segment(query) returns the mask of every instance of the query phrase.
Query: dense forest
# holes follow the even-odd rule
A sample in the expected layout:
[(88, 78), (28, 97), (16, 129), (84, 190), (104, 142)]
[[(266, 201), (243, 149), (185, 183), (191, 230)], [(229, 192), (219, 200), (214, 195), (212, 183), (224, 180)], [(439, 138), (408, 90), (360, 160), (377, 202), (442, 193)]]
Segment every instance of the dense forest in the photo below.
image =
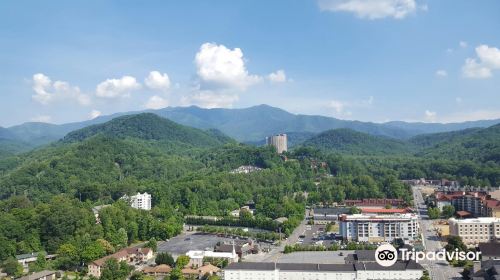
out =
[[(252, 201), (256, 209), (254, 217), (246, 217), (245, 225), (275, 230), (274, 218), (287, 217), (288, 221), (281, 226), (285, 234), (289, 234), (299, 223), (308, 204), (328, 204), (345, 200), (373, 197), (404, 198), (407, 202), (411, 201), (410, 188), (399, 180), (422, 177), (456, 179), (465, 184), (482, 185), (500, 185), (499, 161), (488, 154), (489, 161), (483, 161), (489, 150), (471, 155), (465, 152), (463, 157), (445, 156), (447, 148), (444, 143), (450, 143), (454, 155), (459, 155), (459, 150), (473, 148), (481, 149), (498, 138), (488, 136), (490, 129), (478, 130), (463, 137), (471, 137), (477, 133), (483, 133), (481, 138), (472, 144), (473, 138), (439, 141), (441, 156), (424, 155), (416, 156), (406, 153), (385, 153), (383, 149), (378, 149), (379, 155), (366, 155), (362, 153), (337, 153), (330, 149), (319, 149), (315, 147), (298, 147), (280, 157), (272, 147), (257, 147), (238, 143), (217, 130), (204, 131), (183, 126), (150, 114), (119, 117), (111, 121), (72, 132), (62, 140), (30, 152), (0, 159), (0, 249), (0, 262), (17, 254), (43, 250), (48, 253), (59, 253), (57, 266), (64, 269), (73, 268), (137, 241), (162, 240), (177, 235), (180, 231), (187, 215), (212, 215), (228, 217), (230, 212)], [(153, 211), (132, 210), (120, 197), (138, 192), (151, 192), (153, 199)], [(242, 165), (254, 165), (264, 169), (248, 174), (235, 174), (228, 172)], [(91, 208), (110, 204), (99, 212), (101, 223), (97, 224)]]

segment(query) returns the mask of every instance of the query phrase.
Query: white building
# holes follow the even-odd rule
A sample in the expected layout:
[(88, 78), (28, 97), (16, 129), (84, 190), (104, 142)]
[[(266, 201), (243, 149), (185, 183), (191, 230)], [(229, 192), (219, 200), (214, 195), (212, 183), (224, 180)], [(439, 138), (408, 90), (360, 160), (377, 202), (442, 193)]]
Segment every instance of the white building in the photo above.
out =
[(268, 137), (266, 137), (266, 144), (275, 147), (277, 152), (280, 154), (287, 151), (287, 135), (285, 134), (277, 134), (279, 135), (275, 135)]
[(239, 258), (235, 251), (234, 244), (232, 253), (226, 252), (203, 251), (197, 250), (192, 250), (187, 252), (186, 254), (190, 259), (189, 266), (194, 267), (200, 267), (204, 265), (203, 260), (204, 258), (227, 259), (229, 263), (238, 262)]
[(401, 238), (405, 240), (413, 240), (418, 237), (419, 230), (418, 219), (417, 215), (413, 214), (397, 214), (389, 215), (367, 214), (354, 214), (352, 215), (341, 215), (339, 219), (340, 221), (340, 233), (344, 240), (350, 241), (369, 242), (391, 242), (396, 238)]
[(146, 210), (151, 210), (151, 195), (146, 192), (142, 194), (138, 192), (137, 194), (132, 196), (129, 199), (126, 195), (122, 198), (127, 199), (130, 201), (131, 205), (132, 208)]
[(487, 242), (491, 242), (500, 241), (500, 218), (488, 217), (479, 217), (481, 218), (464, 219), (458, 220), (454, 218), (449, 219), (449, 229), (450, 235), (456, 236), (460, 236), (466, 245), (476, 245), (480, 243)]
[(398, 279), (409, 280), (415, 280), (420, 279), (423, 275), (423, 270), (422, 266), (414, 262), (398, 262), (390, 267), (383, 267), (375, 263), (341, 264), (316, 264), (294, 263), (259, 263), (241, 262), (239, 263), (233, 263), (227, 266), (224, 270), (224, 279), (227, 280), (357, 280), (380, 279), (394, 280)]

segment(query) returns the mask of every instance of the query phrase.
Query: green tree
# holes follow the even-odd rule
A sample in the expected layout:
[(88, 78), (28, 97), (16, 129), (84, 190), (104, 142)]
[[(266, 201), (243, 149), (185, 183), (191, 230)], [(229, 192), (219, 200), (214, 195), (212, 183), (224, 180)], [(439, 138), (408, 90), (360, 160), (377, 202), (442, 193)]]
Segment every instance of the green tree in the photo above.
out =
[(428, 215), (430, 219), (439, 219), (441, 214), (440, 209), (436, 207), (437, 208), (428, 208)]
[(190, 259), (189, 257), (185, 255), (182, 255), (177, 258), (175, 266), (178, 268), (182, 269), (183, 268), (189, 263)]
[(349, 213), (352, 214), (359, 214), (361, 213), (361, 209), (357, 208), (356, 206), (352, 206), (349, 210)]
[(181, 268), (175, 267), (171, 272), (169, 276), (169, 280), (184, 280), (185, 278), (181, 270)]
[(7, 275), (17, 277), (15, 278), (22, 276), (23, 272), (23, 268), (22, 266), (16, 259), (12, 258), (8, 258), (4, 263), (3, 266), (3, 270)]
[(37, 258), (35, 262), (31, 265), (29, 267), (30, 272), (38, 272), (43, 270), (47, 268), (47, 262), (45, 253), (41, 252), (37, 255)]
[(65, 270), (69, 270), (79, 265), (79, 256), (78, 249), (72, 244), (68, 243), (60, 246), (56, 253), (58, 254), (58, 256), (56, 262), (56, 266), (61, 269)]
[(443, 217), (447, 219), (452, 217), (454, 215), (455, 211), (455, 210), (454, 206), (450, 205), (447, 205), (443, 207), (442, 213)]
[(157, 242), (155, 238), (151, 238), (145, 245), (145, 247), (150, 248), (155, 252), (157, 251)]
[(158, 253), (155, 259), (155, 263), (158, 265), (162, 264), (166, 264), (172, 267), (175, 265), (175, 262), (173, 257), (167, 252), (161, 252), (163, 253)]
[(127, 279), (128, 276), (132, 270), (132, 267), (128, 265), (125, 261), (118, 262), (115, 258), (111, 258), (107, 260), (106, 261), (102, 269), (100, 280), (122, 280)]

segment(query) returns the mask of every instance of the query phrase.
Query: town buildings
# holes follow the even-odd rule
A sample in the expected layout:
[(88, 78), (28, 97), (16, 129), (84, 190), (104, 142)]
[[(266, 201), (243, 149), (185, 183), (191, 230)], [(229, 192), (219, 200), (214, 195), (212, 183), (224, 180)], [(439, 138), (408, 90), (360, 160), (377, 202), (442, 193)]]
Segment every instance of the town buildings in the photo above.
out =
[(461, 237), (465, 245), (471, 246), (476, 245), (482, 242), (493, 242), (500, 241), (500, 218), (488, 217), (479, 217), (481, 218), (464, 219), (458, 220), (454, 218), (449, 219), (449, 229), (450, 235), (457, 236)]
[[(37, 252), (31, 252), (33, 253), (26, 254), (16, 255), (16, 260), (22, 265), (24, 269), (27, 269), (30, 263), (32, 263), (36, 261), (38, 256), (41, 253)], [(45, 257), (47, 260), (54, 259), (56, 255), (45, 255)]]
[(186, 254), (190, 259), (188, 266), (196, 268), (198, 267), (202, 267), (204, 263), (204, 258), (225, 259), (229, 262), (228, 263), (238, 262), (239, 258), (235, 250), (234, 245), (233, 248), (232, 252), (220, 252), (208, 251), (192, 250), (187, 252)]
[(445, 205), (451, 205), (455, 207), (455, 211), (464, 211), (469, 212), (471, 216), (478, 217), (500, 217), (500, 201), (492, 198), (487, 192), (467, 192), (461, 191), (447, 192), (443, 192), (439, 191), (435, 193), (435, 204), (441, 211)]
[(266, 144), (275, 147), (277, 152), (280, 154), (287, 151), (287, 135), (285, 134), (277, 134), (279, 135), (275, 135), (267, 137), (266, 138)]
[(342, 215), (339, 217), (340, 225), (340, 233), (344, 240), (350, 241), (367, 242), (392, 242), (395, 238), (400, 238), (404, 240), (414, 240), (418, 235), (419, 229), (418, 216), (414, 214), (391, 214), (387, 215), (369, 214), (355, 214), (351, 215)]
[(106, 261), (110, 259), (115, 259), (119, 262), (124, 261), (130, 264), (138, 262), (145, 262), (153, 257), (153, 251), (149, 248), (142, 248), (135, 247), (123, 249), (113, 254), (94, 261), (88, 264), (88, 274), (98, 278), (101, 276), (102, 268)]
[(364, 207), (383, 208), (388, 205), (392, 206), (393, 207), (400, 207), (404, 206), (405, 202), (403, 199), (397, 199), (377, 198), (366, 198), (368, 199), (356, 200), (345, 200), (344, 203), (347, 206)]
[(240, 262), (228, 265), (224, 270), (224, 279), (227, 280), (322, 280), (354, 280), (383, 279), (391, 280), (392, 279), (411, 279), (416, 280), (421, 278), (423, 274), (423, 267), (414, 262), (398, 262), (390, 267), (383, 267), (374, 262), (366, 263), (344, 264), (316, 264), (294, 263), (266, 263)]
[(56, 271), (44, 270), (43, 271), (37, 272), (34, 273), (29, 275), (18, 278), (15, 280), (52, 280), (56, 279)]

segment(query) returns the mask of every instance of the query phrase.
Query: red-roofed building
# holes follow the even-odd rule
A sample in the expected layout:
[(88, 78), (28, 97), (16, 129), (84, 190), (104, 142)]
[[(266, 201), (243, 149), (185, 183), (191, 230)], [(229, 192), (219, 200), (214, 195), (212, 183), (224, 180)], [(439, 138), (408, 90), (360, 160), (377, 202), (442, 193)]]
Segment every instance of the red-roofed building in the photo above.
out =
[(469, 212), (472, 216), (477, 217), (500, 217), (500, 201), (491, 198), (491, 196), (484, 192), (467, 192), (459, 191), (455, 192), (435, 192), (436, 206), (441, 210), (446, 205), (453, 205), (456, 211), (464, 211)]

